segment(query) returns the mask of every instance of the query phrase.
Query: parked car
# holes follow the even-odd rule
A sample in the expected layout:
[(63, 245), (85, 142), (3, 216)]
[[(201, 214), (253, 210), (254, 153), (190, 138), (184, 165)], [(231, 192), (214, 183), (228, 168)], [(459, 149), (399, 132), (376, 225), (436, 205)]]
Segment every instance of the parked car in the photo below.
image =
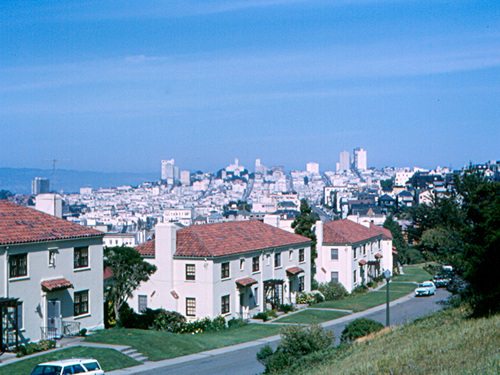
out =
[(68, 359), (66, 360), (55, 361), (38, 364), (32, 371), (30, 375), (71, 375), (75, 374), (96, 375), (104, 375), (104, 372), (96, 359)]
[(415, 296), (427, 296), (434, 295), (436, 291), (436, 287), (434, 283), (431, 281), (426, 281), (424, 282), (419, 284), (417, 288), (415, 290)]
[(438, 288), (442, 288), (447, 287), (450, 281), (450, 278), (444, 275), (439, 275), (439, 274), (434, 276), (433, 281), (436, 287)]

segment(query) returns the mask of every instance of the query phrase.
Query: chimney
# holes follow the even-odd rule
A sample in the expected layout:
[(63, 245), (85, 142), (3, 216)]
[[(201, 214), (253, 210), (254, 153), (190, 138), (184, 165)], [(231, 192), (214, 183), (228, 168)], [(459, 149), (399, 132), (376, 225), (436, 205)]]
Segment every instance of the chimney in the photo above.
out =
[(315, 224), (315, 231), (317, 242), (317, 246), (322, 246), (323, 242), (323, 223), (321, 220), (317, 220)]

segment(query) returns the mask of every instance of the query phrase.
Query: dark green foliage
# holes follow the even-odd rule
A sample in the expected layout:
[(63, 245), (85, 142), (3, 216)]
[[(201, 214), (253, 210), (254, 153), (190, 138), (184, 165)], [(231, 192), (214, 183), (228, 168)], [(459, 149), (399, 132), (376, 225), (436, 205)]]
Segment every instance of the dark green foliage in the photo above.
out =
[(279, 304), (278, 310), (283, 312), (286, 313), (291, 312), (295, 310), (295, 307), (291, 304), (281, 304), (280, 306)]
[(253, 316), (254, 319), (260, 319), (264, 321), (264, 322), (273, 318), (277, 317), (277, 315), (276, 311), (272, 310), (266, 310), (268, 311), (261, 312)]
[(313, 280), (315, 272), (314, 260), (317, 256), (316, 249), (316, 245), (317, 241), (315, 233), (312, 229), (316, 221), (319, 220), (319, 216), (315, 213), (313, 213), (306, 199), (302, 199), (300, 206), (300, 215), (296, 217), (291, 226), (294, 230), (295, 233), (306, 237), (311, 239), (311, 280)]
[(318, 325), (312, 325), (308, 327), (292, 326), (284, 328), (281, 333), (281, 341), (274, 353), (271, 347), (267, 346), (261, 349), (257, 354), (257, 358), (266, 368), (265, 373), (270, 373), (281, 370), (282, 371), (287, 368), (300, 361), (303, 356), (330, 348), (333, 342), (333, 333), (324, 329)]
[(353, 289), (351, 293), (352, 295), (363, 294), (367, 292), (368, 291), (368, 287), (363, 285), (360, 285)]
[(149, 276), (156, 271), (156, 267), (148, 262), (144, 261), (140, 254), (134, 248), (122, 246), (120, 247), (107, 247), (104, 251), (104, 265), (112, 270), (114, 279), (106, 291), (106, 299), (112, 302), (115, 316), (120, 321), (119, 313), (120, 309), (127, 299), (131, 297), (134, 290), (138, 287), (140, 283), (149, 280)]
[(388, 191), (388, 192), (392, 191), (393, 187), (394, 181), (393, 179), (388, 179), (386, 180), (381, 180), (380, 183), (381, 187), (383, 191)]
[(406, 264), (411, 263), (411, 258), (409, 255), (409, 247), (406, 241), (403, 236), (401, 228), (398, 223), (394, 220), (393, 216), (388, 216), (383, 226), (391, 232), (393, 239), (393, 246), (395, 246), (398, 253), (398, 259), (402, 264)]
[(318, 289), (324, 296), (324, 300), (329, 301), (338, 300), (344, 298), (349, 294), (342, 284), (335, 282), (331, 281), (331, 282), (319, 284)]
[(246, 321), (240, 318), (233, 318), (229, 320), (228, 319), (227, 324), (228, 328), (236, 328), (244, 326), (248, 324)]
[(151, 328), (158, 330), (161, 330), (171, 332), (180, 332), (184, 323), (186, 322), (186, 318), (181, 314), (177, 312), (173, 311), (168, 311), (160, 309), (156, 315), (152, 323)]
[(82, 337), (85, 337), (87, 334), (87, 330), (86, 328), (82, 328), (79, 332), (79, 334), (78, 335)]
[(209, 317), (203, 319), (185, 323), (181, 327), (180, 333), (195, 333), (212, 332), (216, 332), (221, 331), (227, 328), (225, 319), (221, 315), (213, 319), (207, 318)]
[(21, 357), (35, 353), (43, 351), (46, 351), (55, 348), (56, 343), (52, 340), (42, 340), (37, 343), (30, 343), (24, 344), (19, 346), (16, 352), (16, 357)]
[(370, 319), (364, 318), (360, 318), (351, 322), (346, 326), (342, 332), (341, 337), (341, 343), (347, 343), (351, 342), (359, 338), (365, 336), (371, 333), (376, 332), (384, 328), (384, 325), (376, 321)]
[(7, 190), (2, 190), (4, 189), (0, 190), (0, 200), (6, 200), (13, 196), (14, 194)]

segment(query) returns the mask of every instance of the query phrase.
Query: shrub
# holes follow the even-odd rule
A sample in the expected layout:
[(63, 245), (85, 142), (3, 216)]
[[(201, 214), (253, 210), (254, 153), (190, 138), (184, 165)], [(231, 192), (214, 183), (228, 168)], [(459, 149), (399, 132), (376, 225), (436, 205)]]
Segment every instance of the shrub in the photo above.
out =
[(363, 285), (360, 285), (352, 290), (351, 294), (353, 295), (362, 294), (366, 293), (368, 291), (368, 287)]
[(269, 320), (269, 318), (266, 312), (260, 312), (253, 316), (253, 319), (259, 319), (264, 321), (264, 322), (268, 320)]
[(371, 333), (376, 332), (384, 328), (384, 325), (376, 321), (370, 319), (364, 318), (359, 318), (349, 323), (342, 332), (341, 337), (341, 343), (348, 343), (353, 341), (358, 338), (365, 336)]
[(178, 312), (172, 311), (161, 310), (157, 315), (151, 326), (154, 329), (158, 330), (162, 330), (175, 333), (176, 332), (180, 332), (182, 328), (182, 325), (186, 322), (186, 318)]
[(16, 354), (17, 357), (21, 357), (32, 354), (37, 352), (46, 351), (55, 348), (56, 344), (54, 340), (42, 340), (37, 343), (29, 343), (21, 345), (18, 348)]
[(240, 318), (231, 318), (227, 323), (228, 328), (235, 328), (244, 326), (248, 324), (246, 321)]
[(300, 361), (302, 357), (312, 353), (324, 350), (330, 347), (333, 341), (333, 333), (324, 329), (318, 325), (314, 325), (307, 327), (291, 326), (283, 329), (281, 333), (281, 341), (274, 353), (272, 349), (268, 344), (257, 353), (257, 359), (266, 367), (266, 373), (278, 371), (279, 372), (288, 367)]
[(78, 335), (82, 337), (85, 337), (87, 334), (87, 330), (86, 328), (82, 328), (79, 332)]
[(295, 310), (295, 307), (291, 304), (282, 304), (278, 307), (279, 311), (286, 313), (291, 312)]
[(226, 323), (224, 317), (219, 316), (211, 320), (210, 318), (206, 318), (182, 324), (181, 328), (179, 333), (189, 333), (194, 334), (206, 332), (211, 332), (218, 331), (222, 330), (226, 328)]
[(342, 299), (343, 298), (349, 294), (342, 284), (332, 281), (333, 282), (323, 283), (319, 284), (318, 290), (324, 295), (325, 300), (329, 301)]
[(308, 305), (315, 303), (315, 299), (313, 295), (309, 293), (303, 292), (298, 295), (296, 299), (296, 303), (301, 304), (310, 304)]

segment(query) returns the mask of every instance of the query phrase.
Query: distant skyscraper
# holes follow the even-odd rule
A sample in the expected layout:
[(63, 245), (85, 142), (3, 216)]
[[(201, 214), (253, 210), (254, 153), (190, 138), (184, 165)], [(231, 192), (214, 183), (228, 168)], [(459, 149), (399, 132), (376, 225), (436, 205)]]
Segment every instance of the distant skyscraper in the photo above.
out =
[(356, 170), (360, 171), (364, 171), (367, 170), (367, 154), (366, 150), (363, 149), (358, 147), (353, 150), (353, 166)]
[(188, 170), (182, 170), (180, 173), (180, 178), (181, 184), (185, 186), (189, 186), (191, 185), (190, 176), (190, 171)]
[(162, 160), (161, 163), (161, 178), (162, 180), (167, 182), (167, 184), (172, 185), (173, 185), (175, 177), (175, 162), (174, 158), (169, 160)]
[(347, 151), (342, 151), (341, 153), (340, 151), (339, 162), (339, 171), (346, 171), (350, 170), (350, 153)]
[(265, 166), (261, 163), (261, 159), (256, 159), (255, 164), (255, 173), (265, 173), (267, 169), (266, 166)]
[(50, 189), (50, 184), (49, 179), (42, 177), (35, 177), (33, 181), (32, 182), (32, 194), (35, 195), (49, 193)]
[(306, 171), (311, 174), (319, 174), (319, 164), (315, 162), (310, 162), (306, 164)]

